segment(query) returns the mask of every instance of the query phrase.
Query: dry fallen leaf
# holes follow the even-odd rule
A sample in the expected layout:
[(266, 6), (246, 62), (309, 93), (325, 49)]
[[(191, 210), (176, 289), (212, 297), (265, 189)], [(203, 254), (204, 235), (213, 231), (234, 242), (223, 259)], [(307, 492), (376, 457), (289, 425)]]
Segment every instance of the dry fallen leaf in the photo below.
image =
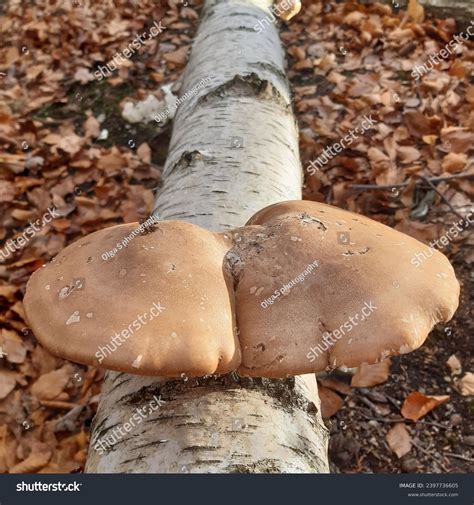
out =
[(400, 458), (407, 454), (411, 449), (411, 438), (407, 428), (404, 423), (397, 423), (391, 428), (387, 434), (386, 439), (389, 446), (392, 451)]
[(7, 473), (8, 469), (14, 465), (15, 461), (15, 453), (17, 445), (17, 442), (13, 434), (7, 425), (0, 425), (0, 473)]
[(422, 23), (424, 20), (425, 15), (424, 12), (424, 7), (418, 3), (418, 0), (409, 0), (407, 13), (410, 19), (414, 21), (416, 23)]
[(146, 163), (150, 163), (151, 161), (151, 155), (152, 153), (150, 148), (148, 144), (147, 143), (143, 143), (138, 147), (137, 151), (137, 155), (142, 162)]
[(447, 364), (450, 369), (451, 373), (451, 375), (460, 375), (462, 371), (462, 366), (460, 361), (454, 353), (453, 355), (451, 355), (447, 361)]
[(449, 400), (449, 395), (437, 396), (427, 396), (416, 391), (409, 394), (405, 400), (401, 409), (401, 413), (404, 418), (416, 421), (420, 419), (436, 407)]
[(6, 370), (0, 370), (0, 399), (6, 398), (15, 387), (16, 383), (15, 376), (10, 372)]
[(388, 358), (379, 363), (371, 365), (363, 364), (358, 368), (351, 381), (351, 386), (356, 387), (370, 387), (384, 383), (388, 379), (391, 362), (390, 358)]
[(470, 372), (467, 372), (464, 377), (456, 381), (456, 387), (459, 391), (462, 396), (470, 396), (474, 395), (474, 373)]
[(16, 192), (15, 187), (11, 182), (4, 180), (0, 180), (0, 202), (10, 202), (14, 200), (15, 198)]
[(90, 115), (84, 124), (84, 128), (86, 137), (91, 138), (95, 138), (99, 137), (100, 133), (100, 124), (94, 116)]
[(318, 378), (318, 383), (325, 387), (337, 392), (341, 393), (348, 396), (351, 392), (351, 387), (345, 383), (333, 378)]
[(450, 173), (460, 172), (466, 165), (467, 161), (467, 155), (463, 153), (457, 154), (459, 153), (451, 153), (447, 154), (443, 160), (442, 165), (443, 170)]
[(65, 388), (71, 377), (71, 365), (65, 365), (61, 368), (43, 375), (31, 386), (31, 393), (41, 400), (51, 400), (57, 397)]
[(411, 163), (417, 160), (421, 157), (421, 152), (417, 149), (415, 147), (409, 146), (400, 146), (397, 150), (400, 159), (402, 163)]
[(321, 404), (322, 417), (327, 418), (331, 417), (337, 413), (344, 403), (343, 399), (336, 393), (330, 389), (323, 386), (318, 387)]
[(184, 46), (177, 50), (170, 52), (164, 54), (163, 57), (167, 62), (173, 63), (180, 66), (185, 64), (186, 62), (187, 54), (188, 50), (188, 46)]
[(37, 471), (44, 467), (49, 461), (51, 459), (52, 453), (51, 449), (45, 444), (40, 442), (35, 442), (33, 445), (31, 454), (23, 461), (13, 467), (9, 471), (10, 474), (16, 473), (32, 473)]

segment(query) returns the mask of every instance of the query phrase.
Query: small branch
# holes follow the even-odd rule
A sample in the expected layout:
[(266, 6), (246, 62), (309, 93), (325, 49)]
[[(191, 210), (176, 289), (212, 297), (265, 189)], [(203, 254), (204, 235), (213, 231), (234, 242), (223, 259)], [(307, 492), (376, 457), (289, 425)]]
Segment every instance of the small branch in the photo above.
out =
[(437, 189), (437, 188), (432, 181), (424, 176), (420, 175), (418, 177), (427, 183), (440, 197), (446, 204), (454, 214), (458, 216), (461, 220), (462, 221), (464, 220), (464, 216), (457, 212), (457, 210), (453, 208), (453, 207), (449, 201), (444, 195), (442, 192)]
[[(373, 184), (355, 184), (351, 185), (352, 189), (360, 191), (371, 190), (390, 190), (393, 188), (403, 188), (408, 186), (409, 182), (404, 182), (406, 183), (381, 185)], [(428, 178), (421, 176), (420, 177), (428, 183), (433, 183), (446, 181), (460, 179), (474, 179), (474, 174), (458, 174), (456, 175), (440, 177), (434, 177)]]
[(436, 458), (435, 459), (434, 455), (425, 449), (419, 444), (412, 439), (411, 441), (412, 445), (432, 460), (437, 464), (447, 473), (449, 473), (450, 469), (448, 468)]
[(402, 417), (396, 418), (386, 419), (379, 417), (373, 417), (369, 416), (364, 412), (362, 408), (357, 408), (361, 413), (361, 414), (365, 419), (378, 421), (382, 423), (392, 424), (393, 423), (404, 423), (410, 426), (415, 426), (419, 424), (434, 426), (446, 430), (450, 427), (448, 427), (438, 423), (418, 420), (419, 421), (411, 421), (405, 418), (400, 418)]
[(466, 456), (460, 455), (458, 454), (445, 452), (444, 454), (449, 457), (451, 457), (459, 459), (470, 462), (474, 462), (474, 458), (470, 458)]

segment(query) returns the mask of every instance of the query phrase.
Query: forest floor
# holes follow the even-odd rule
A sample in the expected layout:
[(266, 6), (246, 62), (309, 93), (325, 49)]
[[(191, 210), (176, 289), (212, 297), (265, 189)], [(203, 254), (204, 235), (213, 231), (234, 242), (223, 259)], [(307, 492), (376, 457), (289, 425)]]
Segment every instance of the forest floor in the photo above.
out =
[[(87, 453), (90, 425), (98, 403), (103, 372), (95, 368), (74, 365), (52, 356), (37, 344), (24, 319), (22, 300), (29, 275), (81, 235), (118, 223), (137, 221), (149, 215), (166, 156), (171, 132), (171, 122), (128, 122), (122, 117), (125, 103), (137, 103), (151, 95), (163, 104), (168, 82), (176, 96), (198, 21), (200, 5), (192, 2), (141, 0), (138, 13), (128, 1), (62, 0), (52, 5), (45, 0), (29, 3), (12, 0), (0, 0), (0, 244), (21, 236), (32, 221), (54, 207), (60, 216), (33, 236), (22, 248), (0, 261), (0, 384), (0, 472), (81, 472)], [(474, 45), (466, 40), (431, 68), (428, 57), (444, 48), (460, 30), (453, 19), (435, 20), (417, 10), (407, 14), (378, 4), (365, 6), (350, 2), (304, 2), (302, 13), (280, 29), (288, 57), (288, 71), (300, 133), (300, 146), (303, 168), (360, 123), (367, 114), (376, 124), (312, 175), (305, 171), (304, 197), (359, 212), (409, 234), (429, 244), (470, 212), (474, 190)], [(339, 371), (319, 378), (322, 409), (331, 432), (330, 455), (333, 472), (466, 472), (474, 470), (472, 296), (473, 234), (465, 223), (457, 237), (441, 247), (453, 264), (462, 288), (461, 306), (451, 322), (436, 327), (420, 350), (373, 367), (363, 367), (355, 374)], [(105, 78), (93, 76), (99, 65), (104, 66), (138, 34), (161, 20), (166, 29)], [(413, 69), (425, 63), (426, 73), (420, 78)]]

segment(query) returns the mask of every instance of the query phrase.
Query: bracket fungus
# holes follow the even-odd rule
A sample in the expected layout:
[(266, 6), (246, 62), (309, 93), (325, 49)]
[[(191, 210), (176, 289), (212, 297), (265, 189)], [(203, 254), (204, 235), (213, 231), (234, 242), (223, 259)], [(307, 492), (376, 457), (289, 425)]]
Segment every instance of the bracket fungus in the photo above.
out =
[(410, 352), (421, 345), (434, 325), (451, 319), (458, 305), (459, 285), (449, 261), (437, 251), (423, 264), (416, 266), (411, 258), (428, 247), (415, 239), (363, 216), (315, 202), (291, 201), (273, 205), (256, 213), (245, 226), (225, 233), (214, 233), (183, 221), (161, 221), (149, 231), (141, 233), (112, 257), (103, 260), (104, 251), (110, 250), (137, 227), (137, 223), (119, 225), (90, 234), (67, 247), (51, 262), (34, 273), (28, 283), (24, 303), (28, 320), (37, 339), (53, 353), (73, 361), (143, 375), (177, 377), (181, 375), (200, 376), (237, 370), (244, 375), (278, 378), (376, 362), (388, 356)]

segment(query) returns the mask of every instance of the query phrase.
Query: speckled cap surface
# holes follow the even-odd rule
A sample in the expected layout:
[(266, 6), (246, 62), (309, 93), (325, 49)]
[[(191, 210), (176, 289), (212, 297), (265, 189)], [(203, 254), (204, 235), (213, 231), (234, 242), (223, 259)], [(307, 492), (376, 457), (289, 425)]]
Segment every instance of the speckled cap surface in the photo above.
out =
[[(450, 320), (458, 305), (459, 285), (449, 261), (441, 252), (431, 250), (419, 241), (368, 218), (320, 203), (296, 201), (277, 204), (259, 211), (243, 228), (219, 234), (182, 221), (163, 221), (144, 232), (136, 233), (138, 223), (115, 226), (84, 237), (69, 246), (47, 265), (35, 272), (28, 283), (24, 303), (27, 316), (36, 337), (50, 352), (73, 361), (138, 374), (157, 376), (199, 376), (236, 370), (245, 375), (271, 377), (306, 374), (342, 366), (353, 367), (365, 363), (374, 363), (388, 356), (410, 352), (423, 343), (434, 324)], [(415, 261), (423, 254), (427, 257), (424, 261)]]

